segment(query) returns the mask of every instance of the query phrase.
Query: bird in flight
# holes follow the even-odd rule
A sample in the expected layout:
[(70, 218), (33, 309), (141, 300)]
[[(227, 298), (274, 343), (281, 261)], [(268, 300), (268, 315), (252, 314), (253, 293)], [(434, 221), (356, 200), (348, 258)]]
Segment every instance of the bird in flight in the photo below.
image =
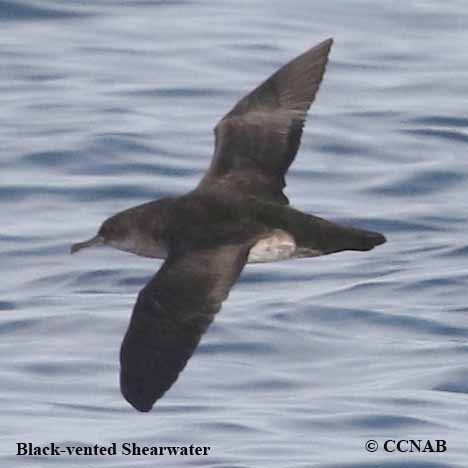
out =
[(104, 221), (94, 238), (72, 245), (71, 254), (86, 247), (105, 245), (146, 257), (165, 259), (161, 268), (139, 293), (120, 351), (120, 385), (123, 396), (138, 411), (149, 412), (157, 400), (172, 386), (187, 363), (247, 263), (266, 262), (323, 255), (349, 250), (367, 251), (385, 242), (385, 237), (378, 233), (340, 225), (294, 209), (283, 192), (286, 174), (298, 150), (308, 109), (315, 98), (325, 70), (333, 40), (328, 39), (289, 62), (237, 103), (229, 113), (216, 125), (214, 155), (209, 169), (195, 189), (181, 196), (166, 197), (119, 212)]

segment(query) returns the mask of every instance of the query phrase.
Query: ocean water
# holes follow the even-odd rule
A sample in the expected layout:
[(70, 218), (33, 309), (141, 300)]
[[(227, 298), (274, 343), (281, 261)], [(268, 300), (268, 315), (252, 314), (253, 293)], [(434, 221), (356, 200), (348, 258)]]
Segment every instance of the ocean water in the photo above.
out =
[[(217, 468), (443, 468), (467, 466), (468, 402), (467, 212), (468, 74), (467, 47), (468, 3), (460, 0), (413, 0), (389, 2), (327, 0), (124, 1), (0, 0), (0, 255), (0, 465), (20, 467), (90, 467), (199, 466)], [(333, 220), (383, 232), (389, 242), (369, 253), (348, 252), (319, 258), (249, 266), (178, 381), (148, 415), (135, 412), (121, 397), (118, 386), (118, 351), (138, 291), (160, 266), (160, 262), (106, 249), (69, 256), (70, 244), (92, 236), (103, 219), (120, 210), (165, 195), (180, 194), (194, 187), (209, 164), (213, 149), (212, 128), (237, 100), (289, 59), (331, 35), (335, 41), (325, 79), (310, 113), (299, 154), (289, 174), (286, 193), (295, 207)], [(17, 442), (81, 446), (131, 442), (147, 446), (196, 445), (212, 447), (207, 456), (16, 456)], [(446, 440), (444, 453), (387, 453), (382, 447), (385, 440)], [(375, 453), (365, 451), (365, 442), (372, 439), (380, 444)]]

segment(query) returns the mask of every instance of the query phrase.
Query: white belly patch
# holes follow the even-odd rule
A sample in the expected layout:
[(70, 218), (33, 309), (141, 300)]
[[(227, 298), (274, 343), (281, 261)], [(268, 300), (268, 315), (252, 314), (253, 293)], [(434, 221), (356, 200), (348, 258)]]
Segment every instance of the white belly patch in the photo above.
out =
[(285, 260), (295, 256), (296, 248), (296, 243), (293, 237), (285, 231), (279, 229), (275, 229), (270, 236), (259, 240), (250, 250), (248, 258), (248, 263), (259, 263)]

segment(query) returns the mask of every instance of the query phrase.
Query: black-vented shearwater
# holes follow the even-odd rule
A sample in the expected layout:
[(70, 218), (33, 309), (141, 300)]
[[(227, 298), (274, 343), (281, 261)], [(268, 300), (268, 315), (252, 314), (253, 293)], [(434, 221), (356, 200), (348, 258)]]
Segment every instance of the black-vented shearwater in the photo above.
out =
[(378, 233), (339, 225), (292, 208), (283, 192), (286, 174), (298, 150), (307, 112), (316, 95), (326, 67), (332, 39), (328, 39), (289, 62), (236, 104), (232, 110), (216, 125), (214, 155), (208, 171), (194, 190), (182, 196), (164, 198), (122, 211), (104, 221), (95, 238), (71, 246), (72, 253), (86, 247), (106, 245), (142, 256), (165, 259), (161, 268), (140, 292), (121, 349), (120, 358), (121, 368), (120, 377), (121, 391), (129, 403), (139, 411), (149, 411), (157, 400), (173, 385), (241, 273), (246, 263), (265, 262), (330, 254), (346, 250), (367, 251), (385, 242), (384, 236)]

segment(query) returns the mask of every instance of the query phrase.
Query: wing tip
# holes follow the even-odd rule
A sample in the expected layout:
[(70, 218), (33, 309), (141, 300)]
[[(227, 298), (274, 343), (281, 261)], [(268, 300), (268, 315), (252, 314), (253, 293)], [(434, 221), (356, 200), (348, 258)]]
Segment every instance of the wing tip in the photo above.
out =
[(334, 39), (333, 37), (329, 37), (315, 46), (314, 45), (313, 49), (318, 50), (324, 51), (326, 56), (327, 55), (328, 55), (334, 43)]
[(131, 392), (126, 388), (121, 388), (122, 394), (127, 402), (135, 409), (140, 412), (145, 413), (150, 412), (153, 408), (156, 399), (151, 398), (151, 399), (146, 398), (138, 392)]
[(131, 406), (138, 411), (143, 413), (150, 412), (158, 399), (162, 396), (164, 392), (151, 392), (151, 387), (148, 382), (139, 380), (134, 377), (132, 378), (121, 369), (120, 380), (120, 388), (122, 395)]
[(130, 404), (138, 411), (143, 413), (147, 413), (151, 411), (153, 407), (152, 403), (151, 405), (144, 406), (146, 405), (141, 406), (137, 404)]

